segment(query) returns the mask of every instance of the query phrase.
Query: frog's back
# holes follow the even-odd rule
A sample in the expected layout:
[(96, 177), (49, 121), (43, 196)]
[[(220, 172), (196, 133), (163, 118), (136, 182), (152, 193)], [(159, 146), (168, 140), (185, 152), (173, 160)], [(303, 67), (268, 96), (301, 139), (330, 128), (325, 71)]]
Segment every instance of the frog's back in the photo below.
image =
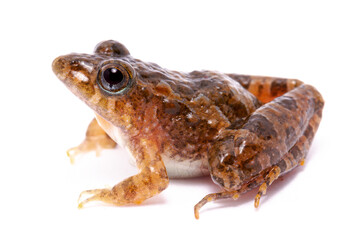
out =
[[(214, 71), (195, 71), (188, 73), (173, 71), (162, 68), (156, 64), (152, 63), (146, 63), (136, 59), (136, 67), (143, 85), (147, 87), (152, 86), (154, 94), (160, 96), (166, 101), (174, 101), (184, 105), (193, 113), (201, 114), (202, 111), (204, 116), (209, 117), (211, 116), (204, 112), (209, 110), (208, 108), (214, 107), (218, 109), (219, 114), (223, 115), (223, 119), (230, 124), (245, 118), (261, 105), (257, 98), (244, 88), (240, 83), (229, 76), (229, 75)], [(208, 118), (207, 120), (212, 120)]]

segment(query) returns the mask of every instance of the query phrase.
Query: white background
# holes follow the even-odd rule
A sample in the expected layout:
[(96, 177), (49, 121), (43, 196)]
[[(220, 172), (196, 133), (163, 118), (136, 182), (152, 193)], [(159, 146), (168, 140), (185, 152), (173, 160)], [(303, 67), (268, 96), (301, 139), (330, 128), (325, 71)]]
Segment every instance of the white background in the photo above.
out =
[[(359, 239), (359, 172), (360, 168), (359, 145), (359, 123), (360, 7), (354, 1), (125, 1), (1, 1), (0, 6), (1, 115), (0, 134), (0, 239), (133, 239), (137, 238), (176, 239), (305, 239), (316, 238)], [(112, 38), (123, 43), (136, 58), (157, 63), (166, 68), (184, 71), (207, 69), (229, 72), (297, 78), (317, 87), (326, 101), (322, 122), (304, 167), (299, 168), (271, 186), (266, 196), (262, 198), (259, 209), (253, 207), (254, 191), (244, 195), (238, 201), (226, 200), (208, 204), (200, 211), (200, 220), (194, 220), (193, 207), (205, 194), (220, 190), (207, 178), (173, 180), (163, 193), (139, 206), (115, 207), (93, 204), (81, 210), (77, 210), (77, 197), (81, 190), (110, 186), (135, 173), (136, 169), (128, 164), (128, 157), (122, 150), (106, 151), (98, 158), (90, 154), (78, 160), (74, 166), (70, 163), (64, 151), (82, 141), (88, 123), (92, 117), (92, 112), (63, 86), (51, 71), (51, 61), (59, 55), (75, 52), (91, 53), (97, 42)]]

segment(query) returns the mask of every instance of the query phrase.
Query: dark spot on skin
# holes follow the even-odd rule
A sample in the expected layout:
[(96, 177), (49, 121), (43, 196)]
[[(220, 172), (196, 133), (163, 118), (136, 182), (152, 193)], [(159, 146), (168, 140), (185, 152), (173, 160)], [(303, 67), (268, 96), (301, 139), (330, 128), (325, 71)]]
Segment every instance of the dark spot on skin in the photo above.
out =
[(180, 111), (180, 105), (175, 101), (171, 101), (169, 102), (164, 102), (164, 112), (165, 112), (172, 115), (178, 115)]
[(219, 163), (218, 163), (216, 167), (219, 172), (224, 172), (225, 170), (225, 166)]
[(134, 199), (137, 193), (137, 187), (132, 180), (126, 180), (128, 181), (124, 181), (121, 185), (121, 187), (124, 191), (124, 199), (130, 201)]
[(194, 94), (196, 90), (193, 89), (185, 84), (177, 84), (174, 86), (171, 87), (175, 88), (175, 86), (177, 87), (176, 91), (174, 92), (180, 92), (187, 95), (194, 95)]
[(254, 175), (251, 173), (257, 173), (261, 171), (262, 169), (262, 167), (258, 158), (256, 158), (252, 157), (243, 162), (243, 169), (239, 169), (239, 170), (244, 172), (245, 175)]
[(297, 109), (297, 104), (295, 100), (291, 97), (285, 96), (281, 96), (283, 97), (280, 97), (275, 100), (276, 102), (277, 103), (285, 108), (289, 110), (293, 110)]
[(245, 116), (249, 114), (245, 105), (241, 102), (237, 102), (236, 104), (232, 104), (231, 106), (233, 110), (233, 111), (237, 113), (237, 115), (241, 116)]
[(287, 167), (286, 163), (284, 159), (283, 159), (276, 165), (279, 167), (282, 173), (283, 172), (285, 171)]
[(312, 141), (314, 137), (314, 133), (313, 129), (309, 124), (304, 133), (304, 135), (308, 140), (310, 142)]
[(195, 70), (195, 71), (190, 72), (189, 75), (194, 79), (200, 79), (205, 77), (205, 76), (204, 72)]
[(232, 129), (234, 130), (239, 129), (243, 126), (246, 121), (246, 118), (241, 118), (243, 119), (239, 119), (231, 123), (231, 125), (226, 129)]
[(293, 146), (295, 147), (291, 148), (289, 152), (292, 154), (295, 160), (299, 160), (302, 156), (302, 152), (299, 148), (298, 146)]
[(211, 81), (205, 79), (205, 80), (198, 81), (199, 88), (201, 88), (201, 89), (209, 87), (211, 85)]
[(270, 178), (266, 178), (266, 181), (265, 182), (268, 187), (270, 183)]
[(159, 171), (159, 174), (162, 179), (167, 179), (168, 177), (167, 173), (165, 168), (161, 168)]
[(234, 183), (233, 179), (230, 179), (229, 186), (229, 188), (231, 188), (235, 186), (235, 181)]
[(222, 163), (226, 165), (233, 165), (234, 163), (234, 156), (228, 155), (223, 159)]
[(262, 94), (262, 92), (264, 88), (264, 86), (260, 84), (258, 87), (258, 96), (261, 96)]
[(322, 110), (324, 106), (324, 102), (322, 100), (318, 99), (316, 102), (315, 107), (315, 113), (316, 111), (321, 118), (322, 112)]
[(268, 148), (267, 148), (263, 150), (263, 153), (267, 155), (270, 159), (271, 164), (274, 165), (278, 163), (280, 158), (280, 152), (275, 148), (270, 148), (272, 147)]
[(247, 75), (230, 74), (229, 75), (229, 76), (239, 83), (246, 89), (248, 89), (250, 85), (251, 81), (251, 76)]
[(99, 102), (98, 101), (98, 105), (104, 107), (102, 108), (106, 108), (108, 104), (108, 102), (107, 98), (101, 98)]
[(277, 137), (277, 133), (274, 128), (274, 126), (267, 118), (262, 115), (258, 114), (254, 114), (256, 115), (253, 115), (249, 118), (247, 123), (245, 124), (243, 128), (248, 130), (254, 133), (259, 137), (265, 140), (270, 140), (271, 138), (275, 138)]
[(268, 174), (268, 171), (266, 170), (265, 169), (262, 173), (262, 178), (265, 179)]
[(249, 183), (247, 187), (250, 189), (252, 189), (258, 186), (258, 183), (255, 181), (253, 181)]
[(287, 91), (287, 79), (275, 79), (271, 84), (270, 91), (272, 96), (277, 96), (281, 95)]

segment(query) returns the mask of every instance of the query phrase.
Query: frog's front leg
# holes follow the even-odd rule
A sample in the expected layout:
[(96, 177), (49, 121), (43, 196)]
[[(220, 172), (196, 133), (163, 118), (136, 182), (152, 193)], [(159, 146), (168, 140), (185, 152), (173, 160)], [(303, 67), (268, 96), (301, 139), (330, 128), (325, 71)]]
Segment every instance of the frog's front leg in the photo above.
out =
[(265, 194), (267, 187), (279, 176), (302, 164), (306, 156), (321, 119), (322, 110), (324, 103), (322, 97), (316, 89), (308, 85), (302, 85), (264, 105), (258, 109), (250, 116), (245, 124), (239, 129), (226, 129), (219, 136), (209, 154), (209, 168), (213, 181), (222, 187), (224, 191), (219, 193), (209, 194), (195, 206), (195, 217), (198, 218), (199, 214), (199, 209), (207, 202), (223, 198), (232, 198), (236, 199), (241, 194), (255, 187), (260, 186), (259, 192), (255, 199), (255, 207), (258, 206), (261, 195)]
[(96, 154), (98, 157), (102, 149), (108, 149), (115, 148), (117, 144), (115, 143), (99, 125), (96, 119), (94, 118), (90, 123), (87, 130), (85, 139), (84, 139), (82, 143), (77, 146), (72, 148), (67, 151), (67, 155), (68, 155), (72, 164), (75, 160), (78, 155), (92, 151), (96, 151)]
[(164, 163), (163, 162), (155, 144), (148, 140), (144, 139), (140, 139), (136, 144), (137, 148), (132, 150), (135, 152), (135, 156), (137, 160), (137, 165), (140, 171), (139, 173), (120, 182), (111, 189), (102, 189), (88, 190), (81, 193), (79, 199), (86, 194), (91, 194), (92, 196), (79, 203), (79, 208), (81, 208), (87, 203), (91, 201), (101, 201), (116, 205), (139, 204), (145, 200), (158, 194), (168, 186), (169, 180)]

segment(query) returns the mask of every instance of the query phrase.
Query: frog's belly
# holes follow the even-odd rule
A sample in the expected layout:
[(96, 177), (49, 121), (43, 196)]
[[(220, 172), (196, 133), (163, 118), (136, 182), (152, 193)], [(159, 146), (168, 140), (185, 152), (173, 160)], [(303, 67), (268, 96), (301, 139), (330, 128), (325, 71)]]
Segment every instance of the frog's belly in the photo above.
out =
[(190, 159), (180, 159), (182, 158), (176, 156), (174, 157), (170, 157), (166, 154), (162, 154), (161, 156), (166, 168), (169, 178), (189, 178), (194, 177), (205, 176), (209, 175), (208, 165), (206, 159), (188, 160)]
[[(198, 159), (200, 160), (194, 160), (182, 159), (179, 157), (172, 157), (172, 158), (167, 154), (162, 154), (161, 156), (166, 168), (167, 172), (169, 178), (188, 178), (204, 176), (208, 176), (209, 172), (207, 162), (204, 158), (204, 160)], [(126, 148), (129, 153), (131, 157), (130, 159), (130, 163), (135, 166), (136, 162), (128, 148)]]

